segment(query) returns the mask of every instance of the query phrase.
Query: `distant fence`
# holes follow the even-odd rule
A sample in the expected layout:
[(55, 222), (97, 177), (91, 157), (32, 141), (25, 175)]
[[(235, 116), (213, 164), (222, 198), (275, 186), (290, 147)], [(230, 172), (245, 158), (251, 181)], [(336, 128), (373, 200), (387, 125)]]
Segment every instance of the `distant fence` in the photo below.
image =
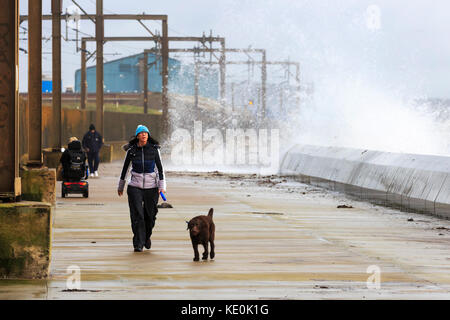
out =
[[(112, 112), (104, 112), (104, 132), (102, 134), (106, 142), (111, 141), (126, 141), (133, 135), (138, 124), (144, 124), (148, 126), (153, 137), (159, 140), (161, 127), (160, 115), (139, 114)], [(81, 140), (84, 135), (88, 130), (90, 124), (95, 122), (95, 111), (91, 111), (71, 109), (62, 109), (62, 125), (62, 144), (66, 145), (70, 137), (75, 136)], [(21, 97), (19, 105), (20, 117), (19, 151), (21, 157), (28, 153), (28, 126), (27, 101)], [(42, 125), (43, 133), (42, 140), (43, 148), (50, 148), (50, 127), (52, 119), (52, 107), (44, 105), (42, 113)]]
[[(108, 93), (104, 92), (104, 104), (125, 105), (129, 105), (142, 106), (143, 108), (144, 98), (143, 93)], [(162, 97), (161, 93), (148, 91), (148, 104), (150, 109), (160, 109), (162, 104)], [(63, 103), (77, 103), (81, 105), (80, 101), (81, 97), (80, 93), (63, 93), (61, 98)], [(52, 93), (42, 93), (42, 101), (44, 105), (51, 105), (52, 101)], [(87, 93), (87, 102), (92, 103), (96, 101), (96, 93)], [(28, 95), (27, 93), (21, 93), (20, 96), (22, 99), (26, 100)]]
[(295, 176), (299, 181), (333, 190), (344, 192), (368, 201), (383, 205), (390, 206), (403, 210), (412, 210), (450, 219), (450, 157), (409, 154), (400, 154), (376, 151), (331, 147), (325, 147), (305, 145), (296, 145), (285, 155), (280, 167), (280, 175)]

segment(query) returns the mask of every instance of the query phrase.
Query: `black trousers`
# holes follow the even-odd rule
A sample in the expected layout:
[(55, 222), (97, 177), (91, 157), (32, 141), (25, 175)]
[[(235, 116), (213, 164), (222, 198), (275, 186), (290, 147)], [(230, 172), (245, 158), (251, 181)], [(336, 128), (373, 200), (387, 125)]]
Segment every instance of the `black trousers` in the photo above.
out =
[(89, 172), (90, 174), (93, 173), (98, 170), (100, 160), (99, 159), (99, 152), (88, 152), (87, 154), (88, 158)]
[(150, 238), (152, 234), (152, 230), (155, 224), (157, 212), (158, 212), (157, 205), (159, 197), (158, 188), (146, 189), (142, 189), (132, 186), (128, 186), (127, 190), (129, 207), (130, 211), (131, 225), (134, 236), (133, 237), (133, 244), (134, 248), (143, 248), (146, 240)]

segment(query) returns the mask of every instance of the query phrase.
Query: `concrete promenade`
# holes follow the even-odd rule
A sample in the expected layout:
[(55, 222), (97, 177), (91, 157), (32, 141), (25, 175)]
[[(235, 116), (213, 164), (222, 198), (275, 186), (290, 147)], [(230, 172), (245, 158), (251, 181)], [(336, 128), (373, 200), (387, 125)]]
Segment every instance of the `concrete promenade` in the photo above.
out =
[[(232, 174), (167, 172), (167, 196), (174, 209), (159, 209), (152, 240), (152, 249), (139, 253), (133, 253), (131, 228), (126, 194), (119, 199), (116, 190), (122, 162), (101, 165), (99, 178), (90, 180), (90, 196), (87, 200), (77, 195), (62, 200), (59, 182), (57, 186), (57, 204), (54, 213), (52, 258), (49, 281), (26, 281), (0, 280), (0, 299), (262, 299), (450, 299), (450, 221), (426, 215), (401, 212), (350, 199), (342, 195), (299, 183), (291, 179)], [(212, 261), (192, 262), (193, 253), (185, 221), (199, 214), (205, 214), (213, 207), (216, 226), (216, 258)], [(72, 265), (81, 269), (81, 291), (66, 291), (67, 269)], [(369, 266), (380, 269), (380, 289), (368, 289), (366, 281), (374, 273), (366, 273)], [(339, 204), (354, 207), (338, 209)]]

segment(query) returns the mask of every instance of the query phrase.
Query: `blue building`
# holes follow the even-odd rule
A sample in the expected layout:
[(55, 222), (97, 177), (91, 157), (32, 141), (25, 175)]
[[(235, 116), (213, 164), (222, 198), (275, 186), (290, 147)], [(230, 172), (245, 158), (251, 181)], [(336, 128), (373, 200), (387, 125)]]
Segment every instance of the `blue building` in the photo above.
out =
[[(143, 77), (139, 61), (145, 56), (142, 53), (104, 63), (104, 92), (109, 93), (139, 93), (143, 91)], [(175, 93), (194, 96), (194, 64), (183, 65), (180, 61), (169, 58), (169, 83), (168, 87), (169, 93)], [(217, 69), (211, 69), (206, 72), (202, 71), (199, 80), (199, 95), (207, 98), (218, 99), (219, 92), (218, 73)], [(148, 74), (148, 90), (152, 92), (162, 92), (162, 78), (160, 71), (162, 68), (162, 60), (157, 58), (155, 63), (155, 55), (148, 53), (148, 60), (149, 67)], [(96, 90), (96, 66), (87, 67), (86, 74), (87, 72), (88, 93), (94, 93)], [(75, 92), (80, 92), (81, 69), (78, 69), (75, 73)]]

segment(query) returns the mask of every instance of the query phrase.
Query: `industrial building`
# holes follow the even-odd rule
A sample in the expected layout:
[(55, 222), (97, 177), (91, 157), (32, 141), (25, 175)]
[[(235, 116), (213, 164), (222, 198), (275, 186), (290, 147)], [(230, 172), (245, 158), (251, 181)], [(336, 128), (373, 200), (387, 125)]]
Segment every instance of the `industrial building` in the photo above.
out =
[[(103, 63), (104, 65), (104, 92), (109, 93), (138, 93), (143, 92), (143, 73), (144, 68), (141, 62), (145, 55), (142, 53)], [(169, 84), (168, 88), (169, 92), (174, 93), (194, 96), (194, 71), (195, 69), (193, 64), (183, 64), (179, 61), (175, 59), (169, 58)], [(218, 74), (218, 70), (202, 67), (199, 76), (199, 95), (207, 98), (218, 99), (219, 93)], [(161, 74), (162, 62), (157, 55), (148, 53), (148, 90), (152, 92), (162, 92), (162, 81)], [(88, 89), (88, 93), (94, 93), (96, 90), (96, 66), (87, 67), (86, 73)], [(81, 70), (79, 68), (75, 73), (75, 92), (80, 93)]]

